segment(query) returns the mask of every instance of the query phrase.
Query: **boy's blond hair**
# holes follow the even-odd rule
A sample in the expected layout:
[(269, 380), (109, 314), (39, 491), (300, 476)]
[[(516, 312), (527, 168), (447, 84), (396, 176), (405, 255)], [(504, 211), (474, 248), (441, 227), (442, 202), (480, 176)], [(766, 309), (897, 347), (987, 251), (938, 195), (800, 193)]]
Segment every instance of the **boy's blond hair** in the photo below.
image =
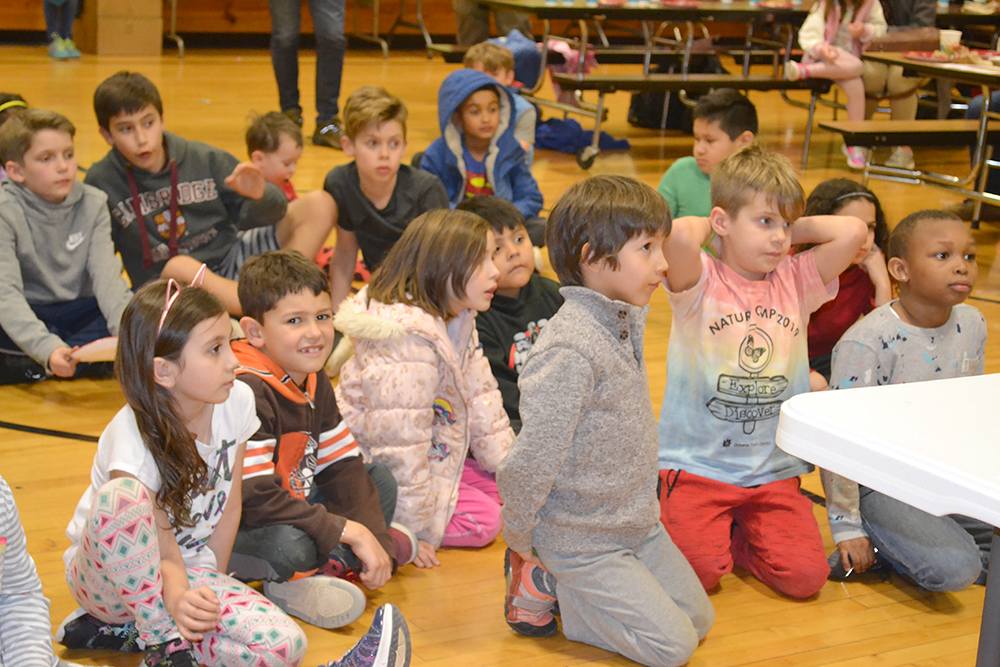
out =
[(507, 48), (491, 42), (485, 41), (471, 46), (464, 56), (463, 63), (465, 68), (475, 69), (478, 64), (486, 74), (495, 75), (499, 70), (514, 71), (515, 62), (513, 53)]
[(245, 135), (248, 154), (252, 154), (258, 150), (264, 153), (273, 153), (279, 149), (282, 133), (295, 141), (297, 147), (303, 148), (303, 136), (300, 126), (288, 116), (281, 112), (272, 111), (261, 115), (251, 112), (249, 125)]
[(752, 201), (756, 195), (763, 195), (767, 201), (776, 207), (786, 222), (795, 222), (804, 212), (804, 191), (793, 166), (787, 158), (754, 144), (724, 159), (711, 175), (711, 202), (713, 207), (721, 207), (730, 217), (736, 217), (741, 209)]
[(58, 112), (32, 108), (27, 108), (4, 123), (0, 130), (0, 166), (11, 161), (23, 166), (25, 154), (30, 150), (34, 137), (43, 130), (50, 129), (69, 134), (71, 138), (75, 138), (75, 127), (70, 120)]
[(381, 87), (369, 86), (363, 86), (355, 91), (348, 97), (343, 109), (344, 130), (348, 138), (353, 141), (364, 128), (373, 123), (379, 126), (390, 121), (397, 121), (402, 127), (404, 140), (406, 136), (406, 123), (408, 112), (404, 102)]

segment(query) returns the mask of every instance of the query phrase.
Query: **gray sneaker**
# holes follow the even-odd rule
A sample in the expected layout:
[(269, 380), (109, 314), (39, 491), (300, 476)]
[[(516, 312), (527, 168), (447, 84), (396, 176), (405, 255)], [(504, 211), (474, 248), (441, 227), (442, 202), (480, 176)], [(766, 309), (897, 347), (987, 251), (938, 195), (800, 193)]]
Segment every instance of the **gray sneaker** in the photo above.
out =
[(354, 622), (363, 614), (367, 601), (365, 593), (355, 584), (341, 579), (320, 575), (315, 575), (282, 583), (264, 582), (263, 595), (285, 612), (318, 627), (330, 629), (344, 626)]

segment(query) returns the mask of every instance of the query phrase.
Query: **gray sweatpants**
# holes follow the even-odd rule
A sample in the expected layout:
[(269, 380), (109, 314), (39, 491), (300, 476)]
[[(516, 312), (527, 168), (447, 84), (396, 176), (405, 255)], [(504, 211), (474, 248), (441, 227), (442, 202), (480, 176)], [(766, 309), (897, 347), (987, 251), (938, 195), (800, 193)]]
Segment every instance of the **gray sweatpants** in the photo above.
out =
[(568, 638), (621, 654), (634, 661), (653, 667), (672, 667), (686, 664), (715, 621), (715, 614), (711, 602), (690, 565), (658, 521), (636, 548), (597, 553), (569, 554), (549, 551), (536, 547), (540, 559), (557, 581), (556, 594), (559, 604), (564, 635)]

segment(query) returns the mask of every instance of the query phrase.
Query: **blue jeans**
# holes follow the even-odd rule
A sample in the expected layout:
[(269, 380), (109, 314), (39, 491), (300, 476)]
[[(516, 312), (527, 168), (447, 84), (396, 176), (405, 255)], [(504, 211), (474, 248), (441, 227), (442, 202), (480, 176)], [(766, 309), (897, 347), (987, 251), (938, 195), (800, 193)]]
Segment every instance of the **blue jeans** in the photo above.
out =
[(50, 38), (54, 32), (62, 39), (72, 39), (72, 31), (78, 8), (78, 0), (65, 0), (65, 2), (58, 4), (46, 1), (43, 2), (43, 9), (46, 25), (46, 38)]
[[(985, 187), (985, 191), (996, 195), (1000, 195), (1000, 169), (996, 168), (989, 169)], [(981, 117), (983, 109), (983, 97), (980, 95), (970, 101), (965, 116), (966, 119), (978, 120)], [(997, 112), (1000, 108), (1000, 91), (996, 91), (991, 94), (990, 103), (990, 111)], [(1000, 160), (1000, 144), (995, 140), (990, 142), (993, 148), (993, 160)], [(974, 146), (970, 146), (970, 162), (974, 151)]]
[[(257, 528), (247, 529), (241, 526), (236, 536), (228, 569), (240, 581), (286, 581), (296, 573), (309, 571), (324, 565), (329, 557), (337, 557), (352, 568), (361, 566), (361, 562), (348, 546), (340, 544), (329, 554), (319, 554), (313, 539), (303, 531), (288, 525), (274, 525)], [(366, 469), (379, 493), (380, 505), (387, 526), (391, 523), (395, 509), (397, 494), (397, 486), (394, 478), (388, 468), (380, 464), (366, 464)], [(314, 488), (308, 499), (311, 504), (325, 504), (325, 498)]]
[(954, 591), (961, 590), (976, 582), (988, 564), (989, 546), (993, 531), (992, 526), (970, 518), (956, 515), (937, 517), (904, 503), (862, 486), (860, 490), (860, 510), (864, 529), (879, 552), (892, 566), (896, 572), (910, 579), (923, 588), (933, 591)]
[[(333, 119), (339, 112), (338, 102), (346, 46), (345, 29), (345, 0), (309, 0), (310, 11), (313, 21), (317, 56), (316, 79), (316, 92), (317, 124), (321, 125)], [(298, 52), (301, 28), (301, 0), (269, 0), (272, 29), (270, 45), (271, 58), (279, 93), (279, 102), (282, 112), (301, 107), (298, 83)]]
[[(105, 319), (99, 308), (96, 298), (88, 297), (72, 301), (41, 305), (36, 304), (30, 306), (35, 315), (47, 328), (50, 332), (58, 336), (70, 347), (81, 346), (104, 337), (110, 336)], [(18, 348), (2, 329), (0, 329), (0, 351), (20, 352)]]

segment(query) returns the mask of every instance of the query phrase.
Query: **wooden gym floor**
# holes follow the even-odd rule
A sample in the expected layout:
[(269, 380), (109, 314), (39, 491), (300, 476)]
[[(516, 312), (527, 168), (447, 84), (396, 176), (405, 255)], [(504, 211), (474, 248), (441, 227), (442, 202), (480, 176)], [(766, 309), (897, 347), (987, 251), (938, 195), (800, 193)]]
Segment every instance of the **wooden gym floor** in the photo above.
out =
[[(950, 667), (974, 663), (984, 589), (977, 586), (959, 593), (935, 594), (919, 590), (894, 577), (886, 583), (870, 577), (848, 584), (828, 583), (814, 599), (801, 603), (776, 595), (743, 571), (726, 576), (711, 595), (719, 620), (690, 663), (694, 666), (730, 667), (739, 665), (877, 667), (909, 665)], [(174, 53), (157, 58), (85, 58), (74, 63), (47, 59), (43, 47), (0, 47), (0, 89), (19, 92), (34, 106), (59, 110), (77, 124), (76, 146), (81, 165), (88, 166), (108, 149), (98, 133), (90, 101), (96, 84), (120, 69), (140, 70), (158, 84), (164, 101), (166, 127), (187, 138), (206, 141), (246, 159), (243, 133), (248, 112), (275, 109), (277, 94), (266, 51), (190, 51), (182, 61)], [(336, 659), (364, 633), (377, 605), (392, 601), (403, 610), (412, 633), (414, 665), (547, 667), (632, 664), (627, 660), (563, 638), (529, 639), (515, 635), (503, 622), (503, 542), (478, 550), (447, 549), (441, 552), (442, 567), (429, 571), (406, 566), (383, 590), (369, 594), (370, 606), (360, 621), (333, 632), (305, 626), (310, 645), (306, 666)], [(63, 532), (86, 485), (96, 444), (0, 428), (0, 472), (14, 489), (32, 553), (38, 567), (56, 626), (75, 606), (63, 578), (62, 554), (68, 544)], [(0, 388), (0, 420), (96, 436), (124, 402), (115, 382), (82, 380)], [(416, 53), (392, 53), (388, 61), (369, 53), (348, 53), (341, 101), (360, 84), (382, 85), (405, 99), (410, 110), (408, 158), (439, 135), (435, 100), (439, 83), (454, 67)], [(629, 174), (655, 187), (670, 162), (690, 153), (691, 139), (678, 133), (635, 129), (626, 123), (627, 95), (609, 97), (610, 117), (603, 129), (632, 141), (632, 151), (601, 154), (589, 174)], [(760, 140), (799, 163), (806, 112), (786, 105), (776, 93), (752, 94), (761, 118)], [(1000, 233), (996, 225), (985, 224), (975, 235), (979, 243), (980, 284), (972, 303), (986, 314), (991, 334), (986, 363), (987, 372), (1000, 372), (1000, 307), (990, 294), (1000, 287), (1000, 278), (988, 279)], [(328, 169), (347, 161), (342, 153), (307, 144), (313, 126), (313, 53), (301, 56), (307, 143), (295, 182), (300, 191), (319, 188)], [(664, 292), (656, 293), (645, 339), (652, 401), (658, 413), (663, 394), (670, 313)], [(871, 186), (881, 198), (891, 225), (914, 210), (952, 205), (960, 199), (933, 188), (875, 181)], [(549, 209), (567, 186), (587, 176), (570, 155), (537, 151), (534, 168)], [(801, 177), (807, 192), (827, 178), (850, 176), (836, 138), (817, 130), (808, 167)], [(917, 163), (957, 175), (968, 165), (965, 150), (917, 150)], [(65, 650), (57, 645), (57, 654), (85, 664), (133, 667), (141, 656)], [(806, 477), (805, 488), (822, 494), (816, 472)], [(827, 534), (825, 511), (818, 505), (814, 513)]]

